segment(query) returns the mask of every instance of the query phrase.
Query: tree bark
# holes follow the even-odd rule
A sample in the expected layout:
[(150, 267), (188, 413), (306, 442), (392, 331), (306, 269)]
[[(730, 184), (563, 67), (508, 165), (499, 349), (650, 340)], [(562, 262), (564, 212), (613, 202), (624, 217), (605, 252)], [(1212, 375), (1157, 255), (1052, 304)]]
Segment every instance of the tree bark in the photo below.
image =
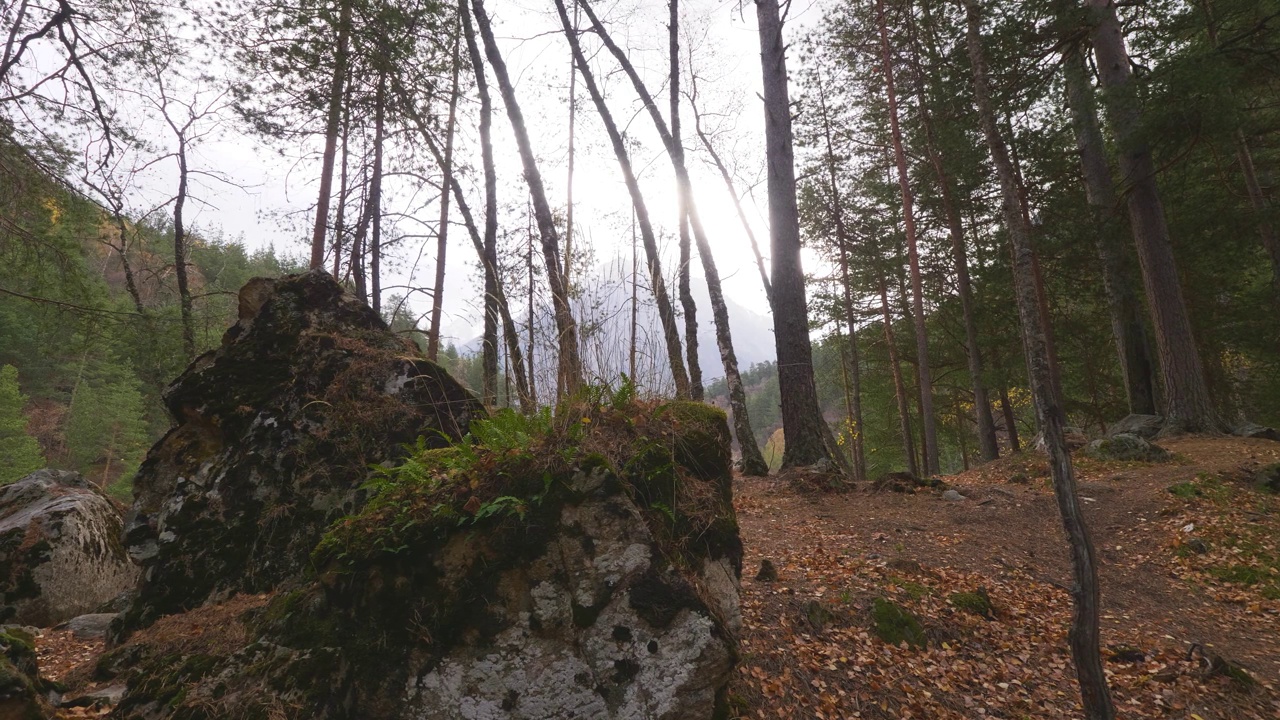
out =
[(763, 475), (769, 472), (752, 430), (746, 404), (745, 390), (741, 381), (719, 274), (696, 205), (693, 201), (691, 185), (682, 155), (676, 153), (676, 144), (651, 95), (645, 87), (625, 53), (611, 38), (586, 0), (580, 0), (580, 5), (592, 24), (594, 30), (628, 76), (651, 117), (673, 164), (680, 193), (684, 196), (690, 225), (702, 264), (710, 298), (718, 346), (723, 364), (735, 434), (740, 446), (743, 475)]
[(541, 240), (549, 287), (552, 295), (559, 353), (557, 373), (561, 386), (567, 394), (574, 394), (583, 384), (583, 370), (579, 352), (577, 327), (569, 304), (568, 289), (562, 277), (558, 235), (523, 117), (503, 59), (500, 54), (482, 0), (472, 0), (472, 8), (489, 63), (493, 69), (518, 145), (526, 181), (530, 189)]
[[(486, 397), (491, 404), (496, 404), (498, 364), (498, 320), (502, 320), (504, 337), (507, 341), (509, 363), (517, 377), (517, 391), (522, 411), (532, 412), (523, 359), (498, 272), (496, 241), (498, 223), (496, 181), (491, 135), (492, 115), (492, 104), (485, 75), (483, 62), (475, 37), (466, 0), (459, 0), (459, 14), (480, 100), (479, 130), (485, 193), (485, 224), (483, 240), (476, 243), (476, 249), (484, 269), (485, 295), (484, 304), (485, 310), (482, 364)], [(471, 231), (473, 242), (477, 239), (470, 213), (462, 197), (460, 185), (451, 175), (451, 181), (459, 207)]]
[(1155, 168), (1150, 149), (1140, 134), (1141, 114), (1140, 99), (1132, 82), (1130, 64), (1115, 6), (1111, 0), (1085, 0), (1093, 19), (1092, 39), (1109, 122), (1120, 150), (1119, 161), (1124, 192), (1153, 323), (1165, 394), (1165, 432), (1212, 432), (1220, 429), (1208, 390), (1202, 363), (1194, 338), (1181, 287), (1155, 175)]
[(341, 131), (341, 139), (338, 202), (335, 220), (333, 269), (331, 274), (341, 283), (341, 266), (345, 228), (346, 208), (349, 192), (348, 177), (349, 155), (350, 114), (349, 89), (350, 85), (348, 81), (348, 98), (343, 104), (343, 117)]
[(939, 452), (932, 391), (932, 376), (928, 353), (928, 338), (923, 305), (923, 292), (918, 249), (918, 240), (914, 214), (914, 199), (909, 178), (899, 119), (896, 90), (883, 0), (877, 0), (877, 7), (883, 76), (885, 80), (891, 136), (901, 198), (908, 253), (912, 304), (912, 319), (915, 332), (921, 415), (923, 430), (924, 470), (929, 476), (939, 472)]
[(1008, 390), (1007, 386), (1002, 386), (1000, 394), (1000, 403), (1010, 447), (1011, 452), (1016, 453), (1020, 451), (1020, 444), (1016, 422), (1016, 418), (1011, 401), (1008, 394)]
[[(574, 232), (574, 191), (576, 123), (576, 111), (577, 63), (572, 56), (570, 62), (569, 107), (568, 152), (566, 191), (566, 219), (564, 265), (565, 284), (571, 286)], [(579, 10), (575, 3), (572, 28), (576, 34), (579, 22)]]
[(925, 88), (925, 76), (916, 52), (912, 57), (916, 76), (922, 126), (924, 130), (928, 159), (936, 177), (952, 249), (953, 266), (955, 270), (957, 291), (961, 302), (968, 365), (973, 395), (974, 414), (980, 453), (984, 462), (999, 458), (999, 450), (988, 390), (984, 377), (984, 365), (978, 334), (972, 284), (968, 266), (968, 250), (963, 225), (955, 200), (952, 180), (946, 169), (935, 134)]
[(829, 111), (825, 95), (825, 87), (819, 78), (818, 82), (820, 119), (825, 143), (825, 157), (831, 213), (836, 232), (837, 250), (842, 282), (845, 319), (849, 332), (848, 354), (852, 363), (852, 387), (847, 398), (852, 447), (851, 458), (853, 480), (857, 483), (866, 479), (866, 469), (864, 452), (857, 331), (847, 253), (853, 244), (844, 219), (844, 208), (839, 187)]
[(667, 351), (668, 362), (675, 386), (677, 398), (690, 398), (690, 381), (681, 358), (681, 346), (675, 313), (665, 283), (656, 238), (642, 193), (634, 172), (625, 142), (615, 123), (583, 52), (575, 30), (570, 24), (564, 0), (555, 0), (566, 36), (590, 97), (604, 125), (623, 175), (633, 205), (634, 219), (638, 224), (645, 251), (654, 298), (657, 303)]
[(771, 247), (771, 272), (776, 349), (785, 444), (782, 468), (811, 465), (830, 456), (824, 438), (825, 421), (818, 403), (813, 370), (804, 278), (800, 254), (800, 243), (790, 106), (781, 17), (777, 0), (757, 0), (756, 5), (761, 52)]
[(1069, 638), (1086, 717), (1090, 720), (1111, 720), (1115, 714), (1100, 655), (1099, 626), (1100, 595), (1094, 551), (1079, 502), (1074, 471), (1063, 433), (1066, 419), (1058, 389), (1054, 382), (1050, 355), (1034, 286), (1033, 253), (1029, 227), (1022, 211), (1017, 180), (1006, 145), (998, 129), (990, 95), (985, 54), (982, 46), (980, 10), (976, 0), (964, 0), (967, 24), (967, 43), (973, 74), (975, 102), (1002, 193), (1002, 214), (1013, 247), (1015, 292), (1033, 400), (1049, 458), (1056, 500), (1070, 547), (1074, 581), (1072, 590), (1074, 613)]
[(177, 134), (177, 155), (179, 171), (179, 182), (174, 208), (174, 241), (175, 273), (180, 301), (184, 352), (188, 360), (194, 359), (196, 352), (194, 332), (193, 303), (189, 285), (187, 266), (187, 256), (186, 233), (183, 214), (188, 193), (188, 172), (186, 136), (175, 127)]
[(1157, 414), (1155, 369), (1150, 350), (1148, 331), (1141, 306), (1134, 292), (1120, 237), (1121, 225), (1114, 185), (1096, 112), (1085, 57), (1079, 43), (1067, 43), (1063, 53), (1063, 68), (1068, 103), (1088, 201), (1093, 218), (1096, 247), (1102, 269), (1113, 333), (1123, 374), (1130, 413)]
[[(691, 240), (689, 230), (687, 200), (685, 193), (677, 192), (677, 203), (678, 247), (679, 251), (678, 290), (684, 314), (685, 335), (690, 381), (690, 392), (692, 400), (703, 401), (704, 393), (699, 354), (697, 307), (691, 291)], [(678, 0), (668, 0), (669, 16), (668, 30), (669, 68), (668, 74), (670, 130), (673, 141), (671, 151), (675, 156), (674, 163), (684, 164), (684, 150), (681, 131), (679, 107), (680, 78), (679, 63), (679, 9)]]
[(351, 1), (339, 0), (341, 4), (335, 53), (334, 71), (330, 86), (329, 103), (319, 191), (312, 239), (310, 269), (323, 267), (326, 235), (337, 143), (342, 110), (343, 88), (346, 72), (351, 20)]
[(912, 433), (907, 394), (893, 330), (893, 322), (887, 292), (887, 282), (881, 270), (879, 286), (885, 340), (888, 352), (894, 387), (904, 454), (906, 459), (908, 471), (912, 476), (919, 476), (920, 470), (916, 457), (914, 438)]
[(370, 267), (370, 306), (376, 314), (381, 315), (381, 291), (382, 211), (382, 185), (385, 133), (386, 95), (386, 83), (385, 72), (380, 72), (375, 100), (374, 163), (370, 184), (369, 202), (372, 231), (369, 247)]
[(433, 288), (427, 355), (433, 361), (437, 359), (440, 346), (440, 335), (443, 304), (450, 203), (448, 188), (453, 176), (453, 150), (455, 137), (457, 108), (460, 91), (459, 80), (461, 60), (459, 50), (460, 38), (455, 35), (453, 51), (453, 62), (451, 82), (451, 89), (442, 166), (443, 182), (440, 198), (440, 218), (438, 232), (435, 280)]

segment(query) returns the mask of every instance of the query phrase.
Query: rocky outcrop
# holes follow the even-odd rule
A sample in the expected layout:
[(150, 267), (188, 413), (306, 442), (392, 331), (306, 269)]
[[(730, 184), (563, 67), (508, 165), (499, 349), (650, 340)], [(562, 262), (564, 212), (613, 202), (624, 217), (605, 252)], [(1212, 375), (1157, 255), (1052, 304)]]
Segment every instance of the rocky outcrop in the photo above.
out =
[(1164, 424), (1164, 418), (1157, 415), (1131, 414), (1110, 425), (1107, 429), (1108, 436), (1115, 436), (1121, 434), (1135, 435), (1145, 440), (1151, 440), (1159, 434)]
[(122, 527), (121, 515), (112, 501), (77, 473), (42, 469), (17, 482), (0, 488), (0, 622), (46, 627), (94, 610), (132, 588), (138, 579), (138, 568), (131, 562), (120, 540)]
[(331, 521), (359, 509), (370, 464), (392, 462), (404, 454), (403, 446), (422, 437), (428, 446), (443, 446), (462, 437), (472, 419), (485, 415), (476, 398), (438, 366), (422, 358), (410, 344), (393, 333), (376, 313), (320, 270), (300, 275), (250, 281), (239, 293), (239, 321), (225, 333), (220, 347), (197, 358), (165, 392), (165, 402), (177, 425), (150, 450), (134, 481), (135, 500), (127, 519), (126, 545), (144, 571), (139, 594), (116, 629), (121, 636), (166, 614), (180, 612), (235, 593), (268, 591), (302, 572), (319, 537)]
[(1086, 447), (1086, 452), (1090, 457), (1101, 460), (1114, 460), (1156, 462), (1169, 459), (1170, 455), (1166, 450), (1136, 435), (1123, 433), (1106, 438), (1094, 440)]
[[(522, 419), (505, 412), (473, 425), (471, 437), (449, 449), (416, 451), (399, 466), (376, 474), (367, 503), (331, 524), (309, 555), (311, 567), (237, 618), (239, 629), (206, 643), (185, 641), (176, 651), (144, 631), (103, 659), (102, 671), (129, 685), (115, 716), (130, 719), (250, 717), (478, 719), (643, 718), (698, 720), (726, 716), (728, 683), (736, 657), (742, 548), (732, 505), (728, 428), (723, 412), (693, 403), (642, 406), (629, 402), (565, 409), (559, 416)], [(186, 623), (197, 624), (202, 612), (224, 617), (211, 606), (188, 613)]]

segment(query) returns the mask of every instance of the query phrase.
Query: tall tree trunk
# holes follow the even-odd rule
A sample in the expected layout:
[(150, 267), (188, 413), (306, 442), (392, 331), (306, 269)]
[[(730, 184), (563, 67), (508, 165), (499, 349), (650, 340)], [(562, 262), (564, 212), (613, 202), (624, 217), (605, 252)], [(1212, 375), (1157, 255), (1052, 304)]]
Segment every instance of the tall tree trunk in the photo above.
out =
[(329, 90), (325, 146), (323, 153), (319, 192), (311, 248), (310, 269), (323, 267), (326, 235), (338, 136), (343, 102), (343, 85), (347, 72), (349, 38), (351, 27), (351, 0), (340, 0), (341, 5), (338, 23), (338, 33), (334, 58), (334, 70)]
[(1012, 402), (1008, 394), (1008, 390), (1007, 385), (1002, 385), (1000, 393), (1000, 403), (1005, 425), (1011, 452), (1016, 453), (1020, 451), (1020, 444), (1015, 415)]
[(177, 132), (177, 155), (179, 174), (179, 182), (174, 207), (174, 241), (175, 273), (180, 301), (184, 352), (188, 360), (194, 359), (196, 353), (194, 332), (193, 303), (189, 285), (187, 259), (186, 233), (183, 214), (188, 193), (188, 183), (187, 142), (183, 132)]
[[(684, 315), (686, 346), (690, 380), (690, 393), (693, 400), (702, 401), (704, 394), (699, 353), (697, 306), (691, 291), (691, 243), (686, 195), (682, 192), (677, 192), (677, 216), (679, 251), (678, 290)], [(679, 107), (680, 79), (679, 60), (679, 0), (668, 0), (669, 15), (668, 34), (669, 56), (668, 84), (669, 88), (670, 132), (674, 143), (670, 151), (676, 156), (673, 163), (684, 164), (684, 151), (681, 130)]]
[(632, 277), (631, 282), (632, 288), (630, 338), (629, 349), (629, 376), (634, 384), (637, 372), (638, 302), (638, 256), (636, 211), (633, 207), (631, 244), (632, 254)]
[[(528, 290), (527, 322), (528, 340), (528, 355), (530, 375), (530, 389), (534, 404), (538, 402), (537, 396), (535, 350), (535, 327), (536, 323), (535, 308), (535, 282), (533, 258), (534, 253), (533, 242), (532, 213), (530, 208), (526, 210), (527, 223), (526, 233), (527, 239), (526, 263)], [(553, 405), (556, 399), (552, 397), (551, 402)]]
[(567, 287), (562, 276), (558, 235), (523, 117), (503, 59), (500, 54), (482, 0), (472, 0), (473, 11), (489, 64), (493, 69), (518, 145), (526, 181), (529, 187), (539, 228), (549, 287), (552, 295), (559, 353), (557, 378), (567, 394), (574, 394), (583, 385), (583, 370), (579, 352), (577, 326), (572, 314)]
[[(467, 0), (458, 0), (460, 17), (469, 57), (475, 76), (480, 103), (479, 131), (485, 191), (485, 222), (483, 240), (479, 238), (457, 178), (451, 175), (451, 183), (458, 206), (467, 224), (485, 273), (485, 344), (492, 352), (483, 359), (486, 376), (493, 377), (492, 385), (496, 385), (497, 365), (497, 319), (501, 319), (507, 350), (507, 363), (515, 376), (517, 392), (522, 412), (531, 413), (534, 409), (529, 383), (516, 329), (499, 275), (497, 253), (497, 182), (491, 136), (492, 116), (492, 104), (482, 59), (471, 21)], [(422, 130), (426, 133), (426, 124), (421, 124)]]
[(369, 246), (370, 268), (370, 306), (376, 314), (381, 315), (381, 263), (382, 241), (381, 233), (382, 225), (382, 185), (385, 133), (386, 93), (386, 81), (385, 72), (380, 72), (375, 100), (374, 164), (370, 185), (370, 214), (372, 226), (371, 240)]
[(652, 96), (645, 87), (625, 53), (611, 38), (586, 0), (580, 0), (580, 4), (591, 23), (594, 30), (628, 76), (651, 117), (673, 164), (680, 193), (684, 198), (688, 218), (701, 261), (712, 307), (713, 320), (716, 330), (717, 344), (723, 364), (735, 434), (740, 446), (743, 475), (765, 475), (768, 470), (752, 430), (746, 404), (745, 390), (741, 381), (719, 274), (696, 205), (693, 201), (692, 188), (682, 156), (676, 152), (676, 143)]
[(448, 189), (453, 177), (453, 153), (456, 125), (456, 114), (460, 90), (459, 81), (461, 58), (459, 50), (461, 33), (455, 31), (452, 64), (451, 86), (443, 162), (441, 168), (444, 183), (440, 195), (440, 217), (437, 241), (436, 270), (433, 289), (427, 355), (433, 361), (437, 359), (440, 346), (440, 336), (443, 305), (450, 203)]
[(918, 250), (918, 241), (914, 213), (914, 200), (909, 178), (899, 119), (896, 90), (883, 0), (877, 0), (877, 6), (883, 75), (885, 80), (892, 143), (901, 197), (907, 245), (911, 285), (912, 317), (915, 333), (921, 416), (923, 431), (924, 471), (930, 475), (939, 473), (939, 452), (932, 394), (932, 376), (928, 353), (928, 341), (923, 302), (923, 292)]
[(783, 468), (814, 464), (830, 455), (824, 439), (825, 423), (818, 402), (814, 378), (803, 270), (801, 264), (799, 228), (788, 81), (781, 19), (777, 0), (756, 0), (762, 71), (771, 246), (774, 327), (785, 444)]
[(348, 100), (343, 102), (343, 117), (341, 131), (341, 139), (338, 202), (335, 219), (333, 268), (332, 273), (335, 279), (342, 281), (341, 266), (345, 230), (346, 208), (349, 192), (348, 176), (349, 160), (350, 111), (349, 92), (350, 84), (348, 80), (346, 85), (348, 89)]
[(866, 479), (866, 464), (861, 389), (861, 362), (857, 334), (858, 330), (850, 277), (847, 249), (841, 245), (839, 250), (842, 279), (845, 319), (848, 332), (849, 390), (847, 401), (852, 436), (852, 460), (853, 478), (856, 483)]
[(638, 223), (645, 250), (654, 298), (657, 303), (667, 351), (668, 361), (678, 397), (687, 399), (691, 394), (690, 379), (686, 373), (681, 354), (681, 346), (675, 314), (665, 283), (656, 238), (642, 193), (633, 169), (624, 138), (615, 123), (583, 52), (576, 32), (570, 24), (564, 0), (555, 0), (564, 31), (590, 97), (604, 125), (632, 201), (634, 216), (634, 222)]
[(1003, 218), (1013, 247), (1015, 292), (1033, 400), (1049, 458), (1055, 494), (1070, 547), (1074, 579), (1072, 594), (1075, 608), (1069, 638), (1086, 717), (1090, 720), (1111, 720), (1115, 715), (1100, 655), (1099, 628), (1100, 595), (1094, 551), (1079, 502), (1072, 463), (1064, 438), (1065, 414), (1050, 364), (1050, 355), (1034, 286), (1030, 229), (1022, 212), (1017, 180), (1004, 140), (999, 132), (990, 95), (985, 54), (982, 46), (980, 10), (976, 0), (964, 0), (967, 24), (967, 44), (973, 73), (975, 102), (1001, 189)]
[(886, 278), (881, 270), (879, 286), (885, 340), (888, 352), (895, 392), (895, 396), (899, 418), (900, 432), (909, 473), (913, 476), (919, 476), (920, 472), (916, 457), (914, 438), (912, 433), (907, 394), (894, 334), (892, 315), (888, 299)]
[(1258, 230), (1264, 248), (1267, 252), (1272, 266), (1272, 284), (1277, 300), (1280, 301), (1280, 239), (1269, 219), (1270, 203), (1259, 182), (1249, 144), (1243, 130), (1237, 129), (1236, 134), (1237, 157), (1251, 204), (1258, 218)]
[(853, 450), (851, 454), (853, 481), (859, 482), (865, 479), (865, 460), (863, 454), (862, 425), (858, 350), (857, 345), (857, 326), (855, 321), (847, 253), (852, 244), (852, 239), (845, 223), (843, 202), (839, 187), (829, 111), (825, 96), (825, 88), (820, 78), (817, 83), (819, 94), (819, 111), (825, 145), (824, 165), (826, 165), (830, 208), (835, 229), (844, 295), (844, 307), (846, 323), (849, 330), (849, 352), (853, 365), (853, 391), (847, 403), (850, 417)]
[[(574, 232), (574, 181), (576, 152), (576, 111), (577, 63), (572, 56), (570, 62), (568, 149), (566, 203), (566, 221), (564, 263), (565, 284), (571, 286)], [(579, 23), (579, 9), (575, 2), (572, 28), (576, 35)]]
[[(370, 182), (366, 181), (361, 184), (364, 189), (364, 196), (351, 249), (350, 267), (357, 296), (368, 303), (367, 277), (365, 271), (364, 261), (367, 245), (367, 238), (372, 216), (373, 207), (369, 190)], [(363, 174), (368, 178), (367, 168)]]
[(968, 266), (967, 244), (962, 222), (954, 194), (954, 185), (943, 160), (935, 134), (926, 91), (926, 78), (920, 63), (917, 49), (913, 48), (912, 59), (916, 76), (921, 125), (924, 129), (927, 155), (937, 181), (952, 248), (953, 267), (955, 271), (957, 291), (961, 302), (968, 366), (973, 396), (974, 414), (980, 453), (984, 462), (999, 458), (999, 451), (988, 390), (984, 377), (984, 365), (978, 334), (972, 284)]
[(1141, 110), (1137, 89), (1132, 82), (1130, 64), (1115, 6), (1111, 0), (1085, 0), (1085, 4), (1092, 12), (1092, 38), (1109, 122), (1120, 150), (1119, 159), (1123, 187), (1154, 328), (1165, 394), (1165, 432), (1186, 432), (1215, 431), (1220, 428), (1209, 394), (1202, 363), (1186, 308), (1155, 176), (1155, 168), (1150, 149), (1140, 134)]
[(1153, 414), (1157, 413), (1155, 369), (1151, 355), (1147, 328), (1142, 309), (1133, 289), (1120, 236), (1122, 228), (1114, 186), (1096, 113), (1085, 56), (1078, 42), (1069, 42), (1063, 52), (1063, 69), (1068, 101), (1088, 203), (1092, 212), (1096, 246), (1102, 269), (1113, 333), (1124, 378), (1130, 413)]

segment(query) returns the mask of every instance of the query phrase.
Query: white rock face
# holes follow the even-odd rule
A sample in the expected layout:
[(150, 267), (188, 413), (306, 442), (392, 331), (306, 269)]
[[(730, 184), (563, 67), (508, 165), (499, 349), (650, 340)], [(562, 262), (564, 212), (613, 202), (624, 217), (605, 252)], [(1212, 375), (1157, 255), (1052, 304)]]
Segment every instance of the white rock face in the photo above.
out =
[(138, 569), (129, 558), (121, 542), (122, 519), (110, 501), (76, 473), (42, 469), (13, 484), (0, 489), (0, 621), (46, 627), (92, 611), (136, 586)]
[[(490, 641), (456, 647), (436, 663), (411, 676), (405, 694), (410, 717), (420, 720), (487, 720), (618, 719), (705, 720), (714, 714), (717, 692), (725, 686), (733, 663), (732, 628), (740, 625), (736, 576), (728, 561), (705, 563), (699, 590), (659, 558), (650, 532), (633, 504), (625, 496), (592, 494), (596, 476), (579, 476), (580, 490), (590, 498), (581, 504), (565, 507), (560, 518), (563, 531), (539, 559), (510, 573), (503, 583), (502, 606), (489, 609), (506, 625)], [(462, 560), (467, 554), (457, 547), (440, 562), (443, 569)]]

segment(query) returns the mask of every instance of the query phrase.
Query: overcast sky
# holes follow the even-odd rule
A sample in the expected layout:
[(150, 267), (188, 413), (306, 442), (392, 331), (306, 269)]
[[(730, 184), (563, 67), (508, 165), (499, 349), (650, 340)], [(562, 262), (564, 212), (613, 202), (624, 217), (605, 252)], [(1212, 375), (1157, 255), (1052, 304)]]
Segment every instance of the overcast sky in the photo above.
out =
[[(230, 182), (199, 180), (193, 192), (199, 201), (188, 208), (189, 221), (208, 232), (219, 228), (226, 237), (241, 238), (251, 248), (273, 245), (279, 251), (304, 256), (311, 226), (306, 208), (315, 201), (320, 138), (309, 148), (269, 146), (241, 132), (229, 116), (218, 135), (204, 142), (192, 157), (192, 167), (225, 176)], [(693, 51), (692, 67), (699, 77), (699, 108), (716, 134), (715, 144), (737, 175), (739, 193), (759, 184), (743, 201), (767, 259), (766, 199), (763, 187), (763, 114), (759, 99), (760, 71), (754, 5), (733, 0), (684, 0), (685, 52)], [(525, 116), (553, 208), (565, 206), (567, 182), (569, 52), (551, 2), (489, 0), (487, 4)], [(575, 243), (591, 243), (599, 263), (630, 252), (631, 203), (601, 124), (579, 78), (575, 178)], [(698, 203), (728, 295), (746, 307), (765, 315), (768, 309), (750, 248), (722, 181), (694, 136), (692, 112), (686, 102), (681, 108), (685, 142)], [(616, 120), (639, 145), (633, 158), (658, 233), (674, 236), (675, 195), (673, 173), (650, 120), (608, 52), (599, 52), (592, 61)], [(594, 6), (640, 72), (666, 115), (667, 4), (656, 0), (623, 0)], [(478, 335), (480, 288), (474, 250), (463, 228), (451, 229), (447, 274), (444, 334), (462, 343)], [(528, 196), (509, 123), (499, 104), (493, 118), (501, 202), (521, 202)], [(384, 278), (383, 286), (428, 285), (435, 272), (433, 238), (408, 241), (397, 253), (401, 260)], [(483, 211), (478, 177), (479, 153), (472, 109), (465, 109), (455, 159), (477, 170), (464, 178), (474, 211)], [(434, 203), (435, 192), (398, 181), (392, 194), (424, 224), (409, 232), (433, 233), (439, 211)], [(142, 176), (135, 202), (139, 209), (164, 200), (177, 177), (171, 163), (161, 163)], [(793, 7), (788, 27), (791, 38), (820, 18), (816, 2)], [(426, 312), (430, 302), (420, 294), (413, 304), (418, 313)], [(667, 268), (674, 269), (675, 247), (667, 246)], [(590, 35), (583, 39), (589, 53), (599, 45)], [(797, 60), (793, 51), (790, 61), (793, 74)]]

